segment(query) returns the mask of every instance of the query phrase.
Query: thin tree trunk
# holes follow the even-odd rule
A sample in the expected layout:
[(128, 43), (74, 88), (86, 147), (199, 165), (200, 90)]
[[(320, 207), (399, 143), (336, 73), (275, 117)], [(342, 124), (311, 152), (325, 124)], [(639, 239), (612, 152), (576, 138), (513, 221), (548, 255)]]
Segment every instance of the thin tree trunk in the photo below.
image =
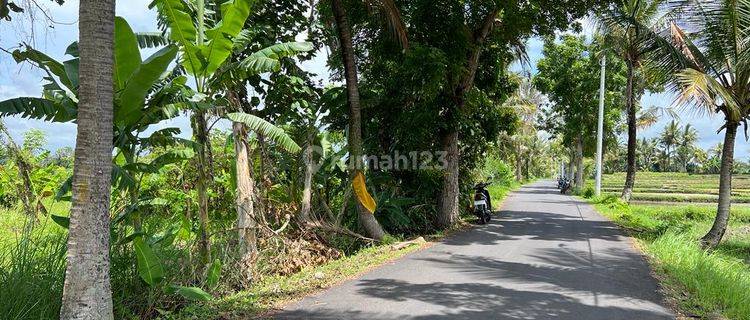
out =
[(208, 136), (205, 112), (201, 111), (196, 111), (193, 117), (193, 126), (194, 136), (199, 145), (199, 150), (196, 164), (197, 164), (198, 177), (196, 186), (198, 199), (198, 214), (200, 226), (200, 235), (199, 244), (203, 263), (207, 263), (211, 260), (210, 257), (211, 252), (209, 235), (208, 230), (209, 221), (208, 212), (208, 205), (207, 184), (210, 179), (207, 170), (208, 159), (207, 148), (209, 138)]
[(113, 306), (109, 272), (110, 218), (109, 214), (111, 183), (113, 136), (113, 73), (114, 58), (113, 49), (115, 0), (81, 0), (79, 12), (80, 54), (80, 78), (77, 138), (72, 188), (72, 200), (67, 251), (67, 263), (60, 314), (60, 319), (113, 319)]
[(664, 168), (664, 172), (669, 172), (671, 166), (672, 166), (670, 162), (672, 156), (670, 155), (672, 154), (670, 148), (671, 150), (671, 145), (667, 145), (667, 166), (668, 167)]
[(576, 172), (575, 184), (576, 188), (580, 190), (583, 186), (583, 138), (579, 136), (577, 143), (576, 152), (577, 171)]
[(568, 165), (567, 170), (567, 177), (568, 179), (572, 179), (574, 176), (574, 162), (575, 161), (571, 160)]
[(298, 218), (299, 223), (302, 225), (308, 224), (310, 221), (311, 204), (312, 192), (312, 180), (314, 173), (313, 162), (313, 158), (312, 134), (310, 134), (303, 155), (303, 160), (305, 168), (304, 175), (304, 179), (303, 183), (304, 185), (301, 202), (301, 209)]
[(723, 148), (720, 173), (719, 195), (717, 213), (713, 224), (710, 230), (701, 240), (704, 247), (710, 248), (714, 248), (720, 243), (727, 228), (729, 222), (731, 202), (731, 192), (732, 174), (734, 158), (734, 146), (736, 138), (738, 123), (727, 123)]
[(515, 160), (515, 164), (516, 170), (515, 168), (516, 181), (521, 182), (523, 178), (522, 179), (521, 164), (522, 160), (521, 157), (520, 150), (516, 149)]
[[(360, 98), (359, 98), (357, 74), (351, 32), (343, 5), (340, 0), (332, 0), (332, 7), (337, 27), (338, 35), (344, 64), (348, 101), (350, 109), (349, 120), (349, 137), (350, 175), (353, 177), (361, 171), (363, 166), (362, 156), (361, 123)], [(358, 213), (359, 222), (369, 237), (380, 241), (385, 235), (385, 233), (373, 214), (369, 212), (363, 207), (359, 201), (355, 201)]]
[(24, 157), (18, 145), (14, 141), (7, 129), (4, 123), (0, 120), (0, 129), (8, 141), (8, 148), (12, 157), (14, 158), (18, 171), (18, 176), (22, 183), (21, 190), (18, 190), (24, 209), (24, 211), (29, 218), (30, 226), (36, 217), (37, 211), (35, 207), (35, 202), (36, 198), (30, 176), (31, 167)]
[(257, 256), (257, 223), (255, 215), (253, 199), (255, 191), (253, 178), (250, 171), (250, 165), (248, 156), (247, 137), (247, 130), (244, 124), (234, 121), (233, 126), (236, 173), (236, 208), (238, 217), (237, 222), (239, 245), (239, 261), (244, 283), (246, 286), (252, 284), (255, 263)]
[(627, 157), (626, 178), (621, 197), (624, 202), (629, 202), (632, 195), (632, 191), (634, 186), (636, 171), (636, 158), (637, 136), (636, 109), (634, 89), (634, 66), (632, 61), (628, 60), (627, 63), (627, 75), (626, 98), (627, 121), (628, 129)]

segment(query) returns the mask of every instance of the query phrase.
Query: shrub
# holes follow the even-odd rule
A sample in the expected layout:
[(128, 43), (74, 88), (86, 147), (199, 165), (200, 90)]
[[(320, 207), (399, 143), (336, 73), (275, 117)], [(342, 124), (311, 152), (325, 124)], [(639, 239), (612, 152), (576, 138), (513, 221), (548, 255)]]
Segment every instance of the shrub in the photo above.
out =
[(593, 198), (595, 194), (595, 191), (593, 187), (589, 186), (588, 186), (583, 190), (582, 195), (583, 198), (589, 199)]

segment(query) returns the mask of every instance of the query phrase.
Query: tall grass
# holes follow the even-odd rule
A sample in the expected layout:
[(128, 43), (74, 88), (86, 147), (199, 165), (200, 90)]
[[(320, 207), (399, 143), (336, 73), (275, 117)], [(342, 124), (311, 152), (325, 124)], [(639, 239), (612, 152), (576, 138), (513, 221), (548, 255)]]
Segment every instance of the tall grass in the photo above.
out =
[[(671, 278), (679, 282), (683, 288), (689, 291), (688, 300), (681, 303), (684, 308), (700, 315), (704, 315), (708, 313), (720, 313), (731, 319), (750, 319), (750, 268), (742, 260), (730, 258), (717, 252), (713, 253), (702, 250), (695, 239), (688, 234), (669, 231), (648, 245), (648, 251), (657, 259), (659, 268), (663, 269)], [(694, 306), (701, 306), (697, 311)]]
[(683, 312), (705, 318), (715, 318), (715, 314), (720, 314), (730, 319), (750, 319), (750, 235), (750, 208), (732, 208), (732, 216), (729, 230), (722, 244), (713, 252), (702, 250), (698, 240), (709, 228), (715, 212), (714, 207), (686, 206), (655, 206), (627, 205), (621, 202), (616, 197), (592, 198), (598, 210), (618, 224), (629, 230), (631, 234), (640, 240), (657, 272), (663, 275), (667, 286)]
[(52, 234), (47, 237), (29, 237), (28, 233), (21, 236), (18, 241), (13, 244), (6, 244), (4, 250), (0, 250), (0, 314), (5, 319), (57, 319), (60, 308), (65, 267), (66, 237), (60, 234)]

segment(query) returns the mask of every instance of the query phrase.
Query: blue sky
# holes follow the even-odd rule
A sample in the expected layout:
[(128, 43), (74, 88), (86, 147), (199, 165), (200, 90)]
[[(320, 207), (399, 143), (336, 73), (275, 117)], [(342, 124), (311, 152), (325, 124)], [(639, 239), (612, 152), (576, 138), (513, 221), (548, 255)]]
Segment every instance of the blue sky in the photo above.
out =
[[(41, 16), (37, 16), (32, 32), (30, 20), (18, 18), (9, 23), (5, 21), (0, 22), (0, 47), (7, 49), (12, 48), (23, 42), (28, 42), (29, 36), (33, 31), (34, 37), (33, 46), (57, 59), (63, 58), (63, 54), (67, 45), (76, 40), (78, 35), (77, 25), (78, 1), (69, 0), (62, 6), (41, 2), (49, 8), (50, 14), (59, 24), (55, 24), (54, 28), (47, 28)], [(22, 96), (39, 96), (41, 89), (41, 74), (29, 66), (18, 66), (9, 55), (0, 51), (0, 101), (10, 98)], [(75, 145), (75, 124), (54, 124), (33, 120), (14, 118), (6, 118), (5, 120), (12, 134), (18, 141), (28, 129), (37, 128), (47, 132), (48, 148), (54, 150), (60, 147)], [(135, 31), (156, 31), (156, 13), (147, 9), (150, 0), (117, 1), (117, 15), (125, 17)], [(720, 117), (686, 111), (681, 112), (681, 123), (691, 123), (698, 130), (700, 138), (699, 144), (703, 149), (708, 148), (722, 141), (723, 135), (715, 133), (723, 121)], [(322, 79), (327, 78), (328, 72), (325, 65), (326, 52), (319, 52), (317, 59), (303, 64), (303, 68), (320, 75)], [(642, 100), (642, 106), (670, 106), (674, 98), (668, 93), (648, 94)], [(530, 39), (527, 49), (533, 66), (541, 56), (542, 42), (538, 39)], [(655, 137), (670, 119), (665, 119), (638, 134), (645, 137)], [(177, 126), (184, 129), (183, 135), (189, 135), (189, 127), (185, 118), (181, 117), (159, 125), (161, 127)], [(736, 156), (745, 160), (750, 156), (750, 150), (742, 136), (737, 142)], [(144, 58), (151, 52), (143, 51)]]

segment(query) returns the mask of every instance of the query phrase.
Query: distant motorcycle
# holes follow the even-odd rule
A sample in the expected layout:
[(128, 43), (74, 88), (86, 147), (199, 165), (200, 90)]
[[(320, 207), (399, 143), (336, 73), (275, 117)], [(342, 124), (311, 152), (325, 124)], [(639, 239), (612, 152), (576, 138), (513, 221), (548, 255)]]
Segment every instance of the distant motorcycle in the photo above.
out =
[(491, 219), (492, 210), (490, 194), (486, 187), (490, 185), (490, 183), (478, 183), (474, 188), (475, 192), (474, 199), (474, 213), (478, 218), (480, 224), (484, 224), (488, 223)]
[(569, 179), (563, 178), (559, 178), (558, 181), (558, 189), (560, 189), (561, 194), (565, 194), (569, 192), (571, 187), (571, 182)]

